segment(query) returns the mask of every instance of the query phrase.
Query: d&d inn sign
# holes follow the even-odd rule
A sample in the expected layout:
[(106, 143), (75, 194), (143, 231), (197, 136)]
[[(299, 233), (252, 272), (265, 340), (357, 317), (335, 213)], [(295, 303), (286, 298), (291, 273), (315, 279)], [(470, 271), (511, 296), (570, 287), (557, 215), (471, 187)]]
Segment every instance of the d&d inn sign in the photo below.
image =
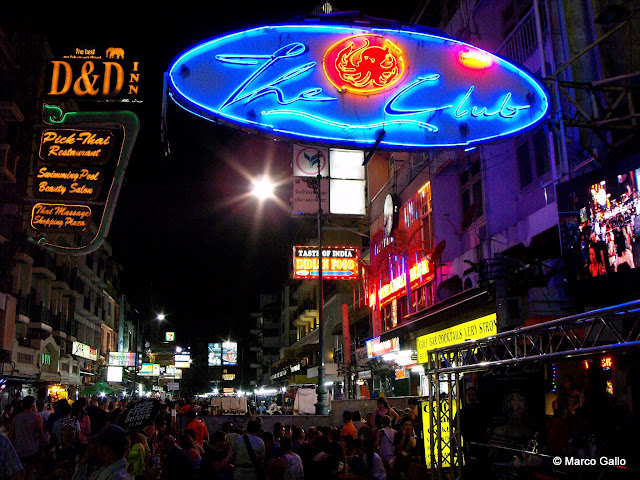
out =
[(72, 98), (78, 100), (139, 102), (141, 71), (141, 62), (132, 60), (129, 51), (119, 47), (110, 47), (101, 50), (97, 48), (79, 48), (75, 47), (60, 59), (51, 60), (47, 67), (45, 96), (54, 99), (61, 99)]
[(271, 135), (362, 149), (378, 143), (380, 148), (399, 149), (464, 146), (502, 138), (532, 127), (541, 122), (549, 111), (549, 99), (543, 87), (530, 73), (495, 55), (435, 31), (404, 24), (401, 29), (362, 24), (354, 25), (324, 24), (316, 20), (314, 24), (306, 23), (264, 26), (211, 39), (188, 50), (174, 60), (167, 71), (168, 94), (186, 110), (210, 120), (262, 131)]

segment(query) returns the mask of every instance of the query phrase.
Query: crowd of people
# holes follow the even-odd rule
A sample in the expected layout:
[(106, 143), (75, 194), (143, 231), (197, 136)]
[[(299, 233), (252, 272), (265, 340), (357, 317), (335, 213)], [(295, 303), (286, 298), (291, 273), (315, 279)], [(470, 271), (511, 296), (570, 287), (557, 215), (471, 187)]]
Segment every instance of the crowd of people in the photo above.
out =
[[(194, 404), (177, 405), (168, 401), (161, 404), (159, 413), (138, 429), (124, 429), (123, 414), (135, 401), (95, 396), (80, 399), (73, 402), (63, 399), (50, 406), (30, 395), (5, 407), (0, 423), (0, 478), (14, 479), (71, 480), (203, 480), (207, 479), (248, 480), (327, 480), (340, 478), (388, 480), (410, 478), (411, 462), (417, 462), (423, 450), (420, 444), (421, 427), (418, 403), (412, 398), (404, 411), (393, 410), (384, 398), (379, 398), (374, 412), (344, 411), (342, 426), (312, 426), (305, 431), (292, 416), (290, 423), (276, 422), (272, 429), (264, 428), (261, 416), (249, 416), (245, 428), (240, 429), (228, 420), (217, 431), (209, 432)], [(185, 421), (177, 422), (177, 416), (183, 416)]]

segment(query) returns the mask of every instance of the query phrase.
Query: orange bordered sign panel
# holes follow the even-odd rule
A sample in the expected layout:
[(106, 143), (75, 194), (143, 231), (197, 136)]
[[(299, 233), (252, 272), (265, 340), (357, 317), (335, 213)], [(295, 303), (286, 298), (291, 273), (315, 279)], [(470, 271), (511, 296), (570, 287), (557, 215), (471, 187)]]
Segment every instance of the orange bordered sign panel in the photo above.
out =
[[(326, 279), (354, 279), (358, 278), (359, 263), (360, 256), (359, 249), (354, 247), (325, 247), (322, 248), (322, 276)], [(319, 274), (319, 250), (317, 246), (293, 246), (293, 277), (296, 279), (305, 279), (318, 278)]]

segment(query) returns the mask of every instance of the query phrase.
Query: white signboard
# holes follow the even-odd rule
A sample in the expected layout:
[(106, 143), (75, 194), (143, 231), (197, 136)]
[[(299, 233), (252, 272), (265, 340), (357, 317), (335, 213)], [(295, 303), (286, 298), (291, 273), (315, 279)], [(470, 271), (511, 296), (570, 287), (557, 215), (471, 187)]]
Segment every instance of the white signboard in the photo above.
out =
[(321, 148), (298, 145), (294, 145), (293, 150), (293, 172), (294, 176), (303, 177), (316, 177), (318, 173), (318, 164), (320, 164), (320, 172), (322, 177), (329, 177), (328, 150), (325, 148)]
[(123, 367), (117, 366), (108, 366), (107, 369), (107, 382), (110, 382), (121, 383), (123, 379)]
[(77, 356), (91, 360), (97, 360), (97, 349), (88, 345), (78, 342), (74, 341), (72, 347), (72, 354)]

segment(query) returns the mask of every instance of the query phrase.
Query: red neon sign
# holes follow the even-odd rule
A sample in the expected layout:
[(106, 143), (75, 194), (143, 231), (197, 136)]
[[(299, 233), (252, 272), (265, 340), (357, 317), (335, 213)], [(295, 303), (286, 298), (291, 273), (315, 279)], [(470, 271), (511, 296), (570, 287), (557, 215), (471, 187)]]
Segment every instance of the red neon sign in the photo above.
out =
[[(388, 283), (382, 286), (378, 291), (378, 298), (381, 305), (406, 293), (406, 275), (403, 273), (394, 278)], [(411, 267), (409, 274), (412, 288), (416, 288), (432, 280), (434, 276), (432, 265), (429, 258), (425, 258)], [(369, 300), (375, 303), (374, 293)]]
[(612, 357), (608, 356), (609, 357), (603, 357), (601, 361), (601, 367), (604, 369), (610, 369), (613, 365), (613, 361)]
[(329, 80), (338, 90), (363, 95), (375, 94), (394, 87), (402, 78), (407, 66), (407, 59), (402, 49), (395, 43), (381, 35), (373, 34), (364, 34), (346, 37), (332, 45), (326, 52), (323, 61), (324, 72)]
[(484, 69), (490, 67), (493, 63), (493, 58), (486, 52), (474, 49), (464, 49), (458, 54), (458, 59), (462, 65), (468, 68), (475, 69)]

